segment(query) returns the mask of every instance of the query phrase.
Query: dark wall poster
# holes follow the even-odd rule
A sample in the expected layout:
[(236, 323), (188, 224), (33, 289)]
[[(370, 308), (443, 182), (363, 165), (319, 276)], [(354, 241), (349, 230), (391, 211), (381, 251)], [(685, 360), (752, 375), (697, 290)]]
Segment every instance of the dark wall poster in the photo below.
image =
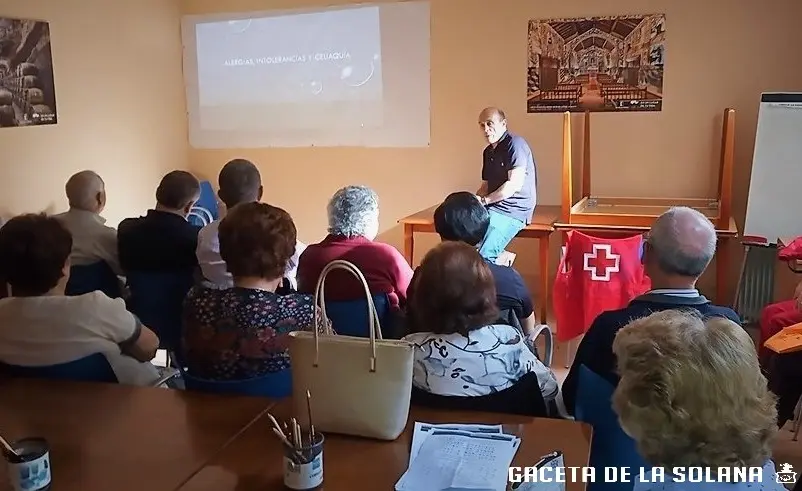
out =
[(43, 21), (5, 18), (0, 18), (0, 127), (8, 127), (57, 124), (56, 106), (49, 24)]

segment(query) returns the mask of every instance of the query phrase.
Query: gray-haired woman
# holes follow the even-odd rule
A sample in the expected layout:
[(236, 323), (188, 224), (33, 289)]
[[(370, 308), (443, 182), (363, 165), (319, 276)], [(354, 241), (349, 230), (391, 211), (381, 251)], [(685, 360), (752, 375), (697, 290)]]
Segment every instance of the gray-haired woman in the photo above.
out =
[[(361, 270), (367, 281), (371, 294), (386, 294), (392, 309), (397, 310), (405, 304), (407, 291), (414, 272), (398, 250), (391, 246), (374, 240), (379, 233), (379, 202), (377, 194), (370, 188), (363, 186), (347, 186), (337, 191), (327, 205), (329, 235), (319, 243), (309, 245), (299, 259), (298, 274), (298, 286), (300, 292), (312, 293), (323, 269), (329, 262), (339, 259), (351, 262)], [(335, 271), (327, 278), (325, 295), (327, 300), (342, 301), (364, 298), (364, 289), (348, 272)]]

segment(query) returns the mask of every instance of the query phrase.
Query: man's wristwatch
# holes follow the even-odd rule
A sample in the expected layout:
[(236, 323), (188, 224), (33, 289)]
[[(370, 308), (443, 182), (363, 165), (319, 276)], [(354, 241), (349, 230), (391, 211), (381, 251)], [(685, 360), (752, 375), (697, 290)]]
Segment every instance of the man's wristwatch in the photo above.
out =
[(482, 196), (481, 198), (480, 196), (480, 203), (485, 206), (487, 206), (488, 202), (486, 197)]

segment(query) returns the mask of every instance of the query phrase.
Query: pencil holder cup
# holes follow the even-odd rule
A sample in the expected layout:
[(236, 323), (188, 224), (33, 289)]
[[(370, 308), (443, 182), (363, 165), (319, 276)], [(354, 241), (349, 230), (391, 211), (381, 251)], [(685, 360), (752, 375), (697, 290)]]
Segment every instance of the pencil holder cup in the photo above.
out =
[(48, 443), (43, 438), (27, 438), (11, 443), (11, 446), (19, 457), (9, 454), (5, 455), (12, 491), (46, 491), (51, 489), (51, 474)]
[(296, 448), (283, 445), (284, 453), (283, 459), (284, 471), (284, 483), (287, 488), (297, 491), (305, 491), (315, 489), (323, 483), (323, 457), (324, 435), (315, 432), (313, 443)]

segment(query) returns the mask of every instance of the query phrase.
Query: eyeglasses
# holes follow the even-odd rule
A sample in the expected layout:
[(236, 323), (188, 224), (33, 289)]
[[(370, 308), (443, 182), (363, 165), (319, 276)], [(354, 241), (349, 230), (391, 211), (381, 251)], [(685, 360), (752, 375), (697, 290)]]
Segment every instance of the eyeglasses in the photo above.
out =
[(645, 250), (650, 244), (650, 233), (645, 231), (642, 235), (642, 240), (640, 245), (639, 256), (642, 261), (643, 259)]

